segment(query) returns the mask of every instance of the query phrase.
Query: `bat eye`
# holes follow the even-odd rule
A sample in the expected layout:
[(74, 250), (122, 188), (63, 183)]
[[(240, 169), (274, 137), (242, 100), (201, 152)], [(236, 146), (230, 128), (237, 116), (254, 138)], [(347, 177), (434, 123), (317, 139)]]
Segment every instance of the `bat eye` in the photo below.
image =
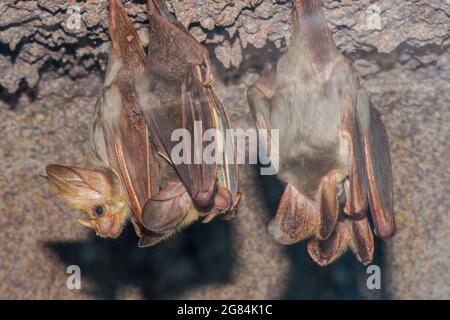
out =
[(96, 205), (93, 210), (95, 215), (99, 217), (103, 216), (104, 215), (106, 211), (104, 206), (100, 205)]

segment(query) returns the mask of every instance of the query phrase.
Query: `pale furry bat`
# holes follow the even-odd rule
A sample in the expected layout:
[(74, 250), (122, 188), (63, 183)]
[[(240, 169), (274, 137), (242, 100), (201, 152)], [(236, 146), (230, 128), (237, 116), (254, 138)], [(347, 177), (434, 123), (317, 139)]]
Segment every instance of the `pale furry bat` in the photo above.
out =
[(292, 41), (285, 54), (280, 58), (275, 69), (264, 75), (248, 92), (249, 104), (258, 128), (263, 129), (279, 129), (278, 155), (279, 159), (278, 177), (286, 186), (275, 216), (269, 225), (269, 231), (280, 244), (290, 244), (309, 239), (308, 250), (311, 257), (320, 265), (326, 265), (337, 259), (349, 245), (360, 261), (366, 264), (373, 260), (374, 241), (369, 220), (371, 214), (376, 234), (383, 239), (392, 237), (395, 232), (393, 209), (393, 193), (390, 154), (386, 129), (381, 115), (369, 102), (368, 94), (350, 62), (339, 53), (334, 43), (319, 0), (295, 0), (295, 21)]
[[(121, 233), (126, 221), (130, 218), (136, 233), (140, 237), (139, 246), (149, 246), (169, 237), (177, 231), (198, 219), (208, 222), (222, 213), (227, 219), (233, 217), (239, 199), (237, 166), (224, 160), (219, 164), (188, 164), (174, 165), (169, 156), (172, 142), (167, 132), (177, 127), (193, 131), (194, 121), (202, 121), (206, 128), (216, 128), (223, 132), (230, 126), (224, 108), (212, 88), (213, 76), (209, 68), (207, 51), (168, 12), (160, 1), (149, 1), (150, 39), (150, 50), (147, 58), (140, 39), (119, 0), (111, 0), (109, 8), (110, 16), (109, 30), (112, 42), (104, 86), (96, 104), (89, 162), (86, 167), (55, 165), (46, 166), (47, 178), (54, 190), (68, 201), (71, 206), (85, 212), (87, 219), (79, 219), (80, 223), (95, 230), (98, 235), (104, 237), (117, 237)], [(164, 52), (171, 52), (170, 60), (160, 56)], [(165, 97), (161, 97), (154, 90), (159, 90)], [(174, 104), (165, 104), (168, 98)]]

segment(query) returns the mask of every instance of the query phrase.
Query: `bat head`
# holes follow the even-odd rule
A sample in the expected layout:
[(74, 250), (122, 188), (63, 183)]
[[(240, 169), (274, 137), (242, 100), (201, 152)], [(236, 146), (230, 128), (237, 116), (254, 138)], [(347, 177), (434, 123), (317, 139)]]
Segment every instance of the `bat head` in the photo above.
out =
[(74, 208), (82, 211), (87, 215), (87, 219), (82, 219), (78, 220), (81, 225), (94, 229), (97, 235), (103, 237), (110, 237), (114, 238), (120, 235), (131, 210), (126, 200), (122, 195), (119, 182), (117, 178), (113, 173), (106, 169), (87, 169), (74, 166), (50, 165), (46, 167), (47, 179), (54, 191), (67, 200), (70, 206)]

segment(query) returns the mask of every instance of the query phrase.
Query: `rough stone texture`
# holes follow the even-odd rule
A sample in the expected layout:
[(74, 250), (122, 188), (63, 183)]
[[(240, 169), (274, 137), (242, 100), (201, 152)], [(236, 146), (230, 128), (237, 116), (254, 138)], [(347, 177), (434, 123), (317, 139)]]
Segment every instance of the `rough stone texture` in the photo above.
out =
[[(396, 237), (385, 246), (377, 242), (376, 264), (382, 265), (384, 291), (372, 293), (365, 288), (366, 271), (349, 253), (325, 270), (312, 264), (303, 244), (287, 247), (276, 245), (267, 234), (265, 226), (274, 212), (280, 191), (273, 181), (261, 180), (253, 166), (242, 167), (242, 187), (245, 193), (238, 218), (231, 222), (217, 221), (210, 225), (198, 224), (156, 247), (146, 250), (138, 249), (131, 229), (116, 241), (97, 239), (89, 232), (76, 224), (74, 212), (52, 195), (40, 176), (46, 164), (54, 162), (82, 163), (94, 104), (107, 58), (109, 42), (107, 32), (107, 0), (91, 0), (76, 3), (81, 13), (80, 28), (75, 30), (68, 27), (67, 7), (71, 1), (51, 0), (28, 1), (6, 0), (0, 2), (0, 239), (0, 298), (83, 298), (387, 298), (450, 298), (450, 216), (448, 212), (450, 187), (450, 158), (448, 142), (450, 135), (450, 81), (449, 21), (450, 5), (448, 1), (370, 1), (322, 0), (338, 48), (354, 62), (372, 96), (372, 102), (385, 113), (392, 150), (398, 230)], [(245, 97), (246, 88), (258, 79), (258, 73), (274, 61), (289, 43), (292, 4), (290, 0), (258, 0), (254, 8), (248, 0), (169, 0), (174, 13), (209, 50), (214, 59), (218, 78), (217, 88), (230, 112), (232, 123), (244, 129), (252, 125)], [(143, 0), (124, 1), (128, 12), (145, 43), (147, 19)], [(83, 277), (82, 290), (67, 290), (65, 268), (71, 264), (80, 265)], [(380, 11), (380, 25), (374, 18)]]

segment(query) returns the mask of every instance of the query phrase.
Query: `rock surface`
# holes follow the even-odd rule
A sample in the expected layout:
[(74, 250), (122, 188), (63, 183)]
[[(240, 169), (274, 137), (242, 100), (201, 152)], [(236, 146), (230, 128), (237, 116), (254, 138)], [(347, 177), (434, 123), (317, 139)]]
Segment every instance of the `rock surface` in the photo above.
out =
[[(238, 218), (231, 222), (218, 221), (206, 226), (198, 224), (159, 246), (146, 250), (138, 249), (131, 229), (116, 241), (97, 239), (89, 232), (76, 224), (76, 214), (59, 199), (53, 197), (41, 177), (46, 164), (57, 162), (82, 164), (84, 157), (93, 107), (101, 82), (108, 54), (109, 40), (107, 33), (107, 0), (90, 0), (83, 2), (56, 0), (5, 0), (0, 3), (0, 226), (0, 298), (209, 298), (428, 298), (450, 299), (450, 216), (448, 212), (450, 187), (450, 158), (448, 143), (450, 135), (450, 81), (449, 21), (450, 5), (448, 1), (370, 1), (322, 0), (338, 49), (353, 61), (371, 95), (373, 103), (385, 113), (392, 151), (398, 233), (386, 246), (377, 243), (377, 263), (382, 266), (383, 292), (367, 291), (365, 270), (347, 253), (340, 261), (325, 269), (312, 265), (302, 244), (288, 247), (278, 246), (268, 235), (265, 227), (273, 214), (280, 190), (257, 176), (257, 167), (242, 166), (242, 187), (245, 193)], [(259, 73), (276, 59), (289, 43), (292, 4), (290, 0), (233, 1), (229, 0), (169, 0), (173, 12), (209, 50), (215, 61), (218, 91), (228, 109), (235, 126), (245, 128), (253, 126), (245, 96), (246, 88), (257, 80)], [(126, 8), (143, 40), (147, 42), (145, 5), (143, 0), (125, 1)], [(82, 267), (82, 290), (67, 290), (65, 269), (72, 264)]]

